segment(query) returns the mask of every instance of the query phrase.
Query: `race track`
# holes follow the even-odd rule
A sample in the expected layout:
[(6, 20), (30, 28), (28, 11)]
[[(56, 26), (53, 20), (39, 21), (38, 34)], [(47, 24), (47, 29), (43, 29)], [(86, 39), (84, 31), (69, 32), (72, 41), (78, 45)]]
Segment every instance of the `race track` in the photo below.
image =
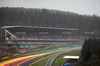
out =
[(18, 56), (15, 58), (4, 61), (0, 63), (0, 66), (29, 66), (30, 64), (34, 63), (43, 58), (45, 57), (43, 56), (48, 56), (54, 54), (61, 53), (65, 51), (67, 51), (79, 49), (80, 48), (71, 48), (69, 49), (61, 49), (53, 51), (49, 51), (39, 52), (33, 53), (25, 54)]

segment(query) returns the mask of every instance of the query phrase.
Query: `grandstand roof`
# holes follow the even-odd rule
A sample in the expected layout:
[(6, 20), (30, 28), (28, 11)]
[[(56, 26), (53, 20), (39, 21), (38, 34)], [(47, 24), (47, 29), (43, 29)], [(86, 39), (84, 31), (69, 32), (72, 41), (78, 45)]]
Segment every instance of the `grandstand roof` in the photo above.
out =
[(56, 29), (69, 30), (77, 30), (79, 29), (69, 28), (60, 28), (48, 27), (43, 27), (31, 26), (5, 26), (1, 28), (39, 28), (52, 29)]

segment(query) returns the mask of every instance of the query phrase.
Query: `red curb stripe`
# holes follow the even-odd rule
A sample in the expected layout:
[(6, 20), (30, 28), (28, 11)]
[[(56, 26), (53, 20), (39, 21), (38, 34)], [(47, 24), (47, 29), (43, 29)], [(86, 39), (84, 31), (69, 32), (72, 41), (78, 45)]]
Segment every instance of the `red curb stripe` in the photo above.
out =
[(25, 59), (24, 59), (12, 62), (9, 63), (4, 65), (4, 66), (8, 66), (14, 63), (19, 62), (20, 64), (20, 61), (25, 61), (29, 59), (30, 59), (32, 58), (27, 58)]
[[(12, 55), (6, 56), (6, 57), (10, 57), (14, 56), (14, 54)], [(17, 54), (20, 54), (27, 53), (25, 51), (23, 52)], [(0, 58), (0, 60), (3, 60), (3, 58)], [(15, 54), (15, 56), (16, 56), (16, 55)], [(7, 58), (5, 58), (5, 59), (6, 59)]]
[(3, 59), (1, 58), (0, 58), (1, 61)]
[(21, 62), (17, 63), (11, 66), (15, 66), (19, 64)]
[(14, 55), (11, 55), (7, 57), (12, 57)]

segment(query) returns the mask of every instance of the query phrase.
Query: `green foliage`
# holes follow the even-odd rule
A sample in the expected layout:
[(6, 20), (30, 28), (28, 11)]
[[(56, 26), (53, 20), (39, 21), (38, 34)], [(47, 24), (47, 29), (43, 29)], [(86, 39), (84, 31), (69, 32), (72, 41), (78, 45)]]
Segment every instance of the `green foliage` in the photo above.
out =
[(88, 39), (90, 40), (85, 40), (84, 44), (82, 48), (81, 55), (81, 57), (78, 61), (78, 65), (81, 66), (100, 66), (100, 39), (96, 40), (98, 39)]
[(79, 51), (76, 51), (64, 54), (57, 58), (54, 63), (53, 66), (60, 66), (64, 64), (64, 63), (67, 59), (62, 58), (65, 56), (80, 56), (81, 54), (80, 55), (81, 50), (77, 50)]
[(97, 52), (98, 57), (100, 58), (100, 43), (99, 41), (99, 46)]
[(88, 49), (86, 52), (85, 57), (84, 55), (83, 59), (86, 63), (90, 58), (91, 56), (91, 51)]
[(87, 62), (84, 62), (82, 58), (78, 60), (78, 65), (76, 66), (100, 66), (100, 60), (97, 55), (93, 54)]
[(35, 63), (30, 66), (41, 66), (39, 65), (44, 66), (45, 66), (47, 61), (52, 57), (56, 55), (54, 54), (55, 55), (48, 56), (41, 60), (36, 63)]
[(99, 66), (100, 64), (100, 60), (97, 55), (92, 55), (92, 56), (88, 62), (88, 65), (91, 66)]
[(85, 40), (84, 43), (83, 48), (82, 46), (81, 56), (83, 57), (87, 55), (85, 55), (88, 50), (92, 53), (90, 54), (97, 54), (98, 49), (100, 44), (100, 39), (96, 40), (97, 39), (87, 39), (89, 40)]
[(69, 12), (60, 11), (56, 10), (40, 9), (34, 9), (30, 8), (32, 9), (26, 8), (28, 9), (24, 8), (9, 8), (5, 7), (7, 8), (0, 8), (0, 26), (6, 26), (4, 25), (8, 26), (19, 25), (31, 26), (29, 25), (34, 26), (48, 27), (52, 27), (65, 28), (78, 28), (79, 30), (79, 32), (77, 32), (77, 35), (84, 35), (84, 32), (93, 32), (93, 31), (95, 32), (95, 36), (100, 36), (100, 27), (99, 29), (100, 21), (100, 17), (99, 17), (95, 15), (91, 16), (87, 15), (80, 15), (75, 13)]

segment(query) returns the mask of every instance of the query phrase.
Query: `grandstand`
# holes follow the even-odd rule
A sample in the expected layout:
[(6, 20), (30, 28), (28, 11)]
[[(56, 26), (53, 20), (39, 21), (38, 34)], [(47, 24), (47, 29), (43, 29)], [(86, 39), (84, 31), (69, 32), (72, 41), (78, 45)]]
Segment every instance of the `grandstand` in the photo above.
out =
[(11, 47), (24, 48), (35, 48), (49, 46), (53, 46), (65, 44), (63, 45), (68, 44), (71, 42), (76, 42), (76, 40), (72, 37), (75, 31), (79, 30), (78, 29), (68, 28), (58, 28), (46, 27), (42, 27), (28, 26), (5, 26), (1, 28), (5, 29), (5, 42), (4, 44)]

